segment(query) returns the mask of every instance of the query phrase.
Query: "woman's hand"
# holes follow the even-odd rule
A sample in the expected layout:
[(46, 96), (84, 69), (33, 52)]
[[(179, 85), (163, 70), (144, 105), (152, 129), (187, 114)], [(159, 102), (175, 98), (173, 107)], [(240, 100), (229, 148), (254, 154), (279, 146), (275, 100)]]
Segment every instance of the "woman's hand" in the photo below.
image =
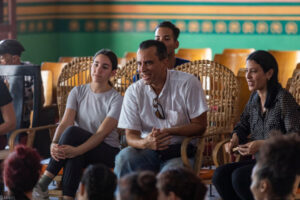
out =
[(61, 151), (60, 148), (59, 144), (55, 143), (51, 143), (50, 149), (51, 157), (58, 162), (60, 160), (65, 159), (64, 152)]
[(80, 155), (80, 151), (79, 153), (78, 148), (70, 145), (62, 145), (61, 144), (60, 149), (64, 154), (65, 158), (73, 158)]
[(246, 155), (253, 155), (259, 151), (259, 149), (264, 142), (264, 140), (257, 140), (241, 145), (238, 146), (238, 150), (240, 154), (245, 156)]
[(227, 143), (225, 145), (225, 151), (230, 154), (232, 153), (232, 149), (237, 146), (238, 146), (239, 142), (239, 139), (236, 133), (235, 132), (232, 136), (231, 140)]

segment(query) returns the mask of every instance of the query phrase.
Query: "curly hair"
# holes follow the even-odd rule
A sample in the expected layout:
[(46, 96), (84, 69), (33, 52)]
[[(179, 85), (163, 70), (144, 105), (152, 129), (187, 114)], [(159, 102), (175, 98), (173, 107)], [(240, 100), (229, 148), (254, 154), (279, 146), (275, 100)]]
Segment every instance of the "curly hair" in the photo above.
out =
[(296, 179), (296, 175), (300, 175), (300, 161), (299, 157), (300, 153), (300, 136), (295, 133), (291, 134), (283, 135), (278, 135), (274, 136), (267, 140), (260, 150), (259, 157), (257, 161), (258, 168), (257, 173), (258, 180), (267, 179), (269, 180), (272, 188), (272, 193), (278, 197), (283, 198), (290, 194), (291, 194)]
[(91, 199), (112, 200), (114, 199), (114, 194), (116, 187), (117, 183), (117, 179), (115, 174), (108, 168), (105, 166), (101, 164), (97, 164), (95, 165), (91, 165), (85, 170), (81, 180), (81, 182), (85, 187), (87, 193), (88, 199), (93, 200)]
[(174, 192), (177, 197), (180, 197), (181, 200), (201, 200), (205, 198), (205, 195), (207, 190), (206, 186), (202, 183), (201, 179), (197, 176), (191, 171), (187, 169), (183, 168), (174, 168), (176, 169), (171, 169), (162, 173), (158, 175), (158, 187), (163, 191), (165, 195), (169, 195), (170, 192)]
[(36, 150), (32, 148), (21, 145), (18, 145), (13, 152), (9, 154), (9, 156), (5, 159), (4, 164), (4, 168), (3, 172), (4, 182), (10, 190), (16, 197), (19, 195), (24, 195), (24, 193), (32, 191), (38, 180), (40, 175), (41, 167), (40, 160), (40, 156)]
[(123, 200), (152, 200), (157, 199), (158, 193), (156, 186), (156, 178), (154, 173), (149, 171), (143, 171), (139, 172), (136, 172), (126, 175), (119, 180), (119, 185), (118, 183), (119, 189), (120, 199)]

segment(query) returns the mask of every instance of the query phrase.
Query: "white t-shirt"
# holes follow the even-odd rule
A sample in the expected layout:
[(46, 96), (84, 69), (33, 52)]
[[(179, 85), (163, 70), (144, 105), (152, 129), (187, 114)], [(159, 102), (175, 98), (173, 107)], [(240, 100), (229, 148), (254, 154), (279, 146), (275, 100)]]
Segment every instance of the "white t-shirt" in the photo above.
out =
[[(66, 108), (72, 109), (76, 111), (75, 125), (80, 127), (94, 134), (97, 130), (106, 117), (111, 117), (117, 120), (119, 119), (120, 111), (122, 103), (123, 98), (114, 88), (108, 91), (103, 93), (94, 93), (91, 89), (90, 84), (87, 84), (75, 87), (71, 91), (68, 97)], [(103, 141), (111, 146), (115, 147), (119, 147), (119, 136), (115, 128)]]
[[(150, 85), (145, 85), (143, 80), (139, 80), (139, 81), (130, 85), (126, 91), (122, 107), (118, 127), (126, 129), (137, 130), (141, 132), (141, 137), (144, 138), (150, 133), (153, 127), (161, 129), (173, 127), (188, 124), (190, 123), (190, 119), (196, 118), (208, 110), (203, 90), (200, 81), (194, 76), (190, 74), (178, 71), (168, 70), (165, 84), (161, 92), (158, 97), (158, 102), (161, 104), (165, 114), (166, 119), (160, 119), (155, 116), (155, 109), (153, 106), (153, 99), (156, 98), (156, 94)], [(171, 144), (181, 143), (184, 137), (182, 136), (173, 136), (171, 140)]]

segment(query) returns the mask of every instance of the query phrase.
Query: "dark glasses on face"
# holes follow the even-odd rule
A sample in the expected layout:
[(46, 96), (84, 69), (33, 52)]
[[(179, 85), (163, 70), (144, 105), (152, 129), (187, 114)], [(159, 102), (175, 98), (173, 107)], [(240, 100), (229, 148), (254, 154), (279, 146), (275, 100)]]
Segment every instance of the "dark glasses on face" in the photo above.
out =
[(156, 117), (158, 117), (160, 119), (165, 119), (165, 116), (164, 111), (162, 105), (158, 102), (158, 98), (157, 97), (153, 99), (153, 106), (156, 110), (155, 113)]

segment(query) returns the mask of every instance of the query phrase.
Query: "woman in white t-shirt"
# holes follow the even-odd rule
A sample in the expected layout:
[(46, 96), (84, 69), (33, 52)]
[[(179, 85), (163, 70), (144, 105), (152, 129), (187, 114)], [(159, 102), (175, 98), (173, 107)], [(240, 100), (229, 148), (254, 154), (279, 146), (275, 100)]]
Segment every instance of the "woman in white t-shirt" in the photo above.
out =
[(109, 81), (110, 77), (115, 75), (117, 67), (117, 57), (111, 50), (102, 49), (95, 54), (91, 70), (92, 83), (73, 88), (68, 97), (66, 109), (62, 120), (55, 133), (51, 146), (51, 159), (46, 171), (40, 179), (34, 190), (34, 199), (48, 199), (48, 186), (63, 166), (64, 169), (62, 182), (64, 199), (74, 199), (76, 191), (78, 187), (83, 169), (90, 164), (101, 163), (110, 168), (114, 168), (114, 160), (116, 155), (119, 151), (119, 144), (118, 135), (116, 131), (117, 125), (122, 103), (122, 96), (114, 89)]

